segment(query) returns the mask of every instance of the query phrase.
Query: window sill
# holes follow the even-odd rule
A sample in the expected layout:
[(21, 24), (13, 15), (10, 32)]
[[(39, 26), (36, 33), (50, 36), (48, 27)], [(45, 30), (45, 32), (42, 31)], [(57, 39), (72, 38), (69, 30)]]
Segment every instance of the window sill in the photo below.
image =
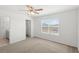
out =
[(59, 33), (51, 33), (41, 32), (44, 34), (50, 35), (54, 35), (59, 36)]

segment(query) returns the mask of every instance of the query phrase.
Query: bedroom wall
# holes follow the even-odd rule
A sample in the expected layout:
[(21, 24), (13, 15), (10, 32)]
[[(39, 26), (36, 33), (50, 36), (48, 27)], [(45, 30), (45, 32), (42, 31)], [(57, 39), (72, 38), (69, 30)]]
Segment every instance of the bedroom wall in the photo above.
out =
[(26, 39), (26, 28), (24, 15), (20, 15), (18, 14), (10, 18), (12, 19), (10, 25), (11, 25), (10, 28), (10, 43), (13, 43)]
[[(50, 15), (38, 17), (34, 17), (33, 19), (35, 20), (33, 20), (34, 24), (34, 36), (35, 36), (49, 40), (57, 42), (68, 45), (72, 46), (77, 47), (77, 18), (76, 20), (77, 16), (77, 10), (72, 10), (70, 11), (62, 12)], [(59, 19), (60, 23), (60, 28), (59, 35), (58, 36), (54, 35), (52, 35), (46, 34), (41, 32), (41, 24), (40, 26), (42, 18), (43, 20), (46, 19), (52, 19), (55, 18)]]
[(77, 40), (78, 52), (79, 50), (79, 8), (78, 10), (77, 14), (78, 12), (77, 16), (78, 20), (77, 21), (77, 28), (78, 26), (77, 31), (78, 31), (77, 34), (78, 40)]
[(4, 10), (0, 10), (0, 16), (4, 16), (9, 17), (10, 21), (10, 25), (9, 34), (10, 43), (13, 43), (26, 39), (26, 33), (25, 35), (26, 31), (25, 20), (25, 15), (13, 12), (6, 11)]

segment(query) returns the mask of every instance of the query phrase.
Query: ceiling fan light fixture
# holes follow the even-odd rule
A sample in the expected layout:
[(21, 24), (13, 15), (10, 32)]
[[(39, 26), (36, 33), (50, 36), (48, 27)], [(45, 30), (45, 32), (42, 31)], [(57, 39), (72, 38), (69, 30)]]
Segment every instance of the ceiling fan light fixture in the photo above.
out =
[(36, 13), (32, 12), (26, 12), (27, 15), (38, 15)]
[(42, 8), (38, 9), (37, 9), (30, 5), (26, 5), (26, 11), (28, 15), (38, 15), (40, 10), (41, 12), (43, 9)]

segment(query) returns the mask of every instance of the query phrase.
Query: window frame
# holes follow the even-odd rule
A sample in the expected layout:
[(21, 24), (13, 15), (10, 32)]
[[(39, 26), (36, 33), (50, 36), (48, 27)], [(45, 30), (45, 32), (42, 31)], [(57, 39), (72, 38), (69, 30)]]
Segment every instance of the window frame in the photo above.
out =
[[(60, 24), (59, 19), (55, 19), (58, 20), (58, 24), (59, 22), (58, 27), (58, 33), (50, 33), (49, 28), (50, 26), (48, 24), (48, 32), (44, 32), (42, 29), (43, 29), (42, 26), (43, 28), (42, 23), (42, 19), (41, 21), (41, 33), (52, 35), (59, 35), (59, 30)], [(45, 20), (44, 18), (43, 20)], [(54, 18), (53, 20), (55, 20)], [(46, 20), (47, 20), (47, 19), (46, 18)], [(49, 20), (49, 19), (48, 18), (48, 20)]]

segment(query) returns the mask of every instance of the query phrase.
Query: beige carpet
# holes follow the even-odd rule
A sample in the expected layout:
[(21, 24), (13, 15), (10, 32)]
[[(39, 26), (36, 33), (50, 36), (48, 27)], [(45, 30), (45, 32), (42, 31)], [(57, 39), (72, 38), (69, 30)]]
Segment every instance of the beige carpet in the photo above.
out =
[(7, 45), (9, 44), (7, 43), (9, 43), (7, 39), (0, 37), (0, 47)]
[(46, 40), (45, 40), (38, 38), (27, 38), (27, 39), (13, 44), (3, 47), (0, 48), (0, 52), (4, 52), (7, 53), (5, 52), (12, 53), (10, 52), (17, 53), (15, 52), (22, 53), (27, 53), (25, 52), (32, 53), (72, 53), (77, 52), (77, 48), (72, 47), (64, 45), (57, 43)]

